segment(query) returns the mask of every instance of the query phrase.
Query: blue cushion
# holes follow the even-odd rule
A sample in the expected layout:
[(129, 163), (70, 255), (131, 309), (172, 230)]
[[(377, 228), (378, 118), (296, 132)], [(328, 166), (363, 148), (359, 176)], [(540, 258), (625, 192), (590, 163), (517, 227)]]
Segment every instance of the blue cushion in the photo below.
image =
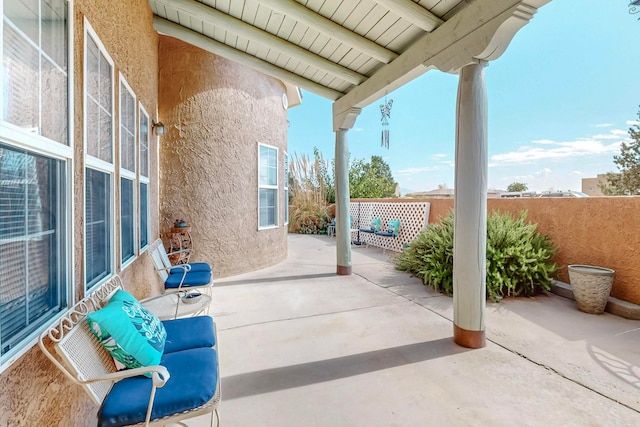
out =
[(359, 230), (360, 232), (369, 233), (374, 233), (374, 230), (372, 229), (366, 229), (360, 228)]
[(215, 336), (213, 319), (209, 316), (197, 316), (193, 317), (162, 321), (167, 335), (164, 350), (165, 354), (193, 348), (206, 347), (213, 347), (216, 341)]
[[(196, 286), (201, 286), (208, 285), (211, 281), (211, 272), (188, 272), (183, 283), (183, 287)], [(183, 274), (171, 274), (165, 281), (165, 288), (178, 288), (182, 279)]]
[(392, 237), (394, 237), (394, 234), (391, 232), (381, 232), (382, 231), (374, 233), (379, 236)]
[(377, 232), (381, 230), (381, 219), (379, 218), (372, 218), (371, 223), (370, 229), (374, 231), (375, 232)]
[[(212, 268), (211, 267), (208, 263), (202, 262), (196, 262), (194, 263), (189, 263), (190, 267), (191, 267), (189, 271), (190, 272), (212, 272)], [(182, 274), (184, 270), (183, 268), (179, 267), (175, 267), (170, 270), (170, 274)]]
[(87, 319), (90, 330), (111, 355), (126, 367), (133, 368), (158, 364), (161, 359), (165, 345), (166, 333), (164, 326), (155, 315), (147, 310), (129, 294), (122, 290), (118, 290), (103, 309), (88, 314)]
[[(167, 368), (171, 376), (164, 386), (157, 389), (151, 417), (152, 420), (176, 413), (193, 409), (203, 405), (214, 397), (217, 385), (218, 365), (216, 350), (210, 348), (198, 348), (165, 354), (162, 359), (161, 364)], [(149, 395), (152, 387), (151, 379), (141, 376), (135, 376), (116, 382), (103, 402), (98, 414), (98, 427), (120, 427), (144, 422), (148, 404)]]

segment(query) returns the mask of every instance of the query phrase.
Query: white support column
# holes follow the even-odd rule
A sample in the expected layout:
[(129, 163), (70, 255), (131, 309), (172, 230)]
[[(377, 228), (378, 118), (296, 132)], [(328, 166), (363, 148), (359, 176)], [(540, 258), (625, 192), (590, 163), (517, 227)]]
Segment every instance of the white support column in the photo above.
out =
[(349, 219), (350, 204), (349, 181), (348, 148), (347, 129), (341, 129), (336, 132), (335, 155), (335, 187), (336, 209), (336, 233), (337, 255), (337, 274), (342, 275), (349, 275), (352, 273), (351, 250), (351, 237)]
[(349, 153), (347, 135), (348, 130), (352, 128), (357, 118), (361, 111), (359, 108), (350, 108), (340, 114), (336, 114), (334, 102), (333, 126), (336, 134), (335, 153), (335, 184), (336, 228), (337, 258), (337, 274), (342, 275), (349, 275), (352, 273), (351, 252), (351, 238), (349, 213), (350, 209), (349, 174)]
[(486, 229), (487, 207), (486, 197), (487, 189), (487, 102), (483, 68), (484, 63), (465, 65), (460, 72), (457, 102), (455, 168), (455, 201), (453, 289), (454, 297), (454, 341), (459, 345), (471, 348), (480, 348), (485, 346), (486, 276)]

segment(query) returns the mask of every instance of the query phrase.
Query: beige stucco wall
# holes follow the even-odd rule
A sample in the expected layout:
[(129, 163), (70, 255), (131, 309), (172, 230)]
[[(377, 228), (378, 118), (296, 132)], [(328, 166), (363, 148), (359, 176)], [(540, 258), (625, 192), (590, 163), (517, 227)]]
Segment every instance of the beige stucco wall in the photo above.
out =
[[(600, 266), (614, 269), (616, 273), (611, 295), (636, 304), (640, 304), (640, 215), (640, 197), (592, 197), (588, 198), (532, 198), (488, 199), (488, 211), (511, 212), (516, 215), (523, 210), (528, 211), (528, 221), (538, 224), (539, 231), (549, 236), (559, 250), (553, 260), (559, 268), (557, 278), (565, 282), (569, 282), (567, 266), (571, 264), (584, 264)], [(438, 218), (447, 215), (454, 205), (453, 199), (399, 199), (395, 202), (427, 201), (431, 203), (430, 208), (429, 223), (438, 222)]]
[[(151, 116), (155, 117), (157, 106), (157, 53), (158, 37), (152, 26), (152, 15), (147, 1), (113, 0), (75, 0), (74, 25), (74, 124), (73, 133), (75, 142), (74, 185), (74, 276), (76, 300), (84, 295), (83, 258), (84, 220), (83, 63), (84, 17), (88, 20), (114, 61), (116, 101), (118, 97), (118, 72), (122, 73), (140, 101)], [(0, 426), (55, 426), (66, 427), (95, 425), (97, 408), (81, 389), (62, 377), (36, 345), (0, 375)], [(140, 297), (159, 292), (160, 288), (147, 256), (143, 254), (121, 272), (127, 288)], [(157, 144), (151, 143), (150, 151), (150, 239), (158, 235), (158, 191)], [(120, 243), (117, 237), (114, 245), (117, 249), (116, 260), (120, 258), (119, 250)], [(118, 131), (116, 126), (116, 141), (118, 141)], [(118, 228), (120, 223), (116, 223), (116, 237)], [(118, 260), (117, 271), (121, 270)], [(120, 176), (116, 173), (116, 183)], [(116, 103), (116, 121), (118, 116)]]
[(195, 254), (191, 261), (207, 261), (213, 266), (215, 277), (222, 277), (261, 268), (278, 263), (286, 257), (286, 229), (283, 224), (284, 208), (282, 186), (279, 192), (279, 228), (258, 231), (258, 142), (278, 148), (279, 184), (283, 182), (283, 158), (287, 143), (287, 115), (281, 101), (285, 89), (279, 81), (175, 39), (160, 36), (159, 116), (167, 128), (167, 135), (161, 138), (160, 159), (160, 207), (161, 231), (168, 231), (175, 219), (184, 219), (191, 225)]

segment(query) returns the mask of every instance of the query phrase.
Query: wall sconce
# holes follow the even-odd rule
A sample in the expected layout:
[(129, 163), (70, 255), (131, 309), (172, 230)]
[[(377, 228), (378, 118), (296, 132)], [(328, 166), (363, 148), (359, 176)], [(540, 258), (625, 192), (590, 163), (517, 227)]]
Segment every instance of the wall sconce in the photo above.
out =
[(158, 122), (152, 121), (152, 125), (153, 133), (157, 136), (162, 136), (166, 134), (166, 128), (164, 124), (162, 122)]

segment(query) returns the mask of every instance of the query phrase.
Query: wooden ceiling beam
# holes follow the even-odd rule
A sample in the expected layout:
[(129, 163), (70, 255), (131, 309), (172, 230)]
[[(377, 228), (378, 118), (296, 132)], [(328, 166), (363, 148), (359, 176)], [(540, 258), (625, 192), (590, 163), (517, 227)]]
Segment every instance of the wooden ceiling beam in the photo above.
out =
[(279, 12), (289, 18), (297, 21), (319, 32), (348, 46), (385, 64), (389, 63), (399, 56), (398, 54), (360, 35), (349, 30), (292, 0), (256, 0), (261, 4)]
[(426, 9), (410, 0), (372, 0), (376, 3), (384, 7), (394, 14), (428, 32), (432, 31), (445, 22), (440, 18)]
[(212, 53), (243, 65), (285, 82), (289, 82), (325, 98), (333, 100), (337, 99), (342, 93), (319, 84), (267, 62), (223, 44), (197, 32), (193, 31), (171, 21), (155, 16), (153, 19), (154, 28), (160, 33), (178, 39)]
[(367, 77), (322, 57), (274, 35), (201, 3), (191, 0), (159, 0), (158, 3), (163, 3), (167, 6), (183, 11), (206, 23), (216, 26), (264, 47), (279, 52), (310, 66), (352, 84), (357, 85), (365, 81)]

